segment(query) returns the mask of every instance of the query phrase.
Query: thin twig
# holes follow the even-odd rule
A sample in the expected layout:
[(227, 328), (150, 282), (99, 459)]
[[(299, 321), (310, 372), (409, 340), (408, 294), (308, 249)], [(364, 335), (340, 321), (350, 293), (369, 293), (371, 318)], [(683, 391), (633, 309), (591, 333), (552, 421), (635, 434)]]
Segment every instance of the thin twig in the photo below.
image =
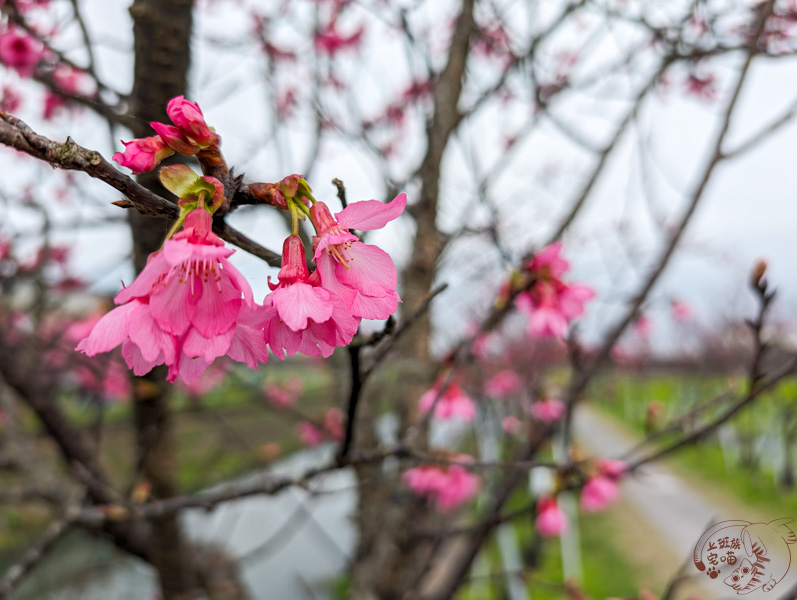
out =
[(67, 516), (50, 524), (45, 531), (19, 561), (12, 565), (6, 572), (0, 582), (0, 600), (6, 599), (46, 555), (55, 544), (69, 529), (73, 523), (73, 517)]

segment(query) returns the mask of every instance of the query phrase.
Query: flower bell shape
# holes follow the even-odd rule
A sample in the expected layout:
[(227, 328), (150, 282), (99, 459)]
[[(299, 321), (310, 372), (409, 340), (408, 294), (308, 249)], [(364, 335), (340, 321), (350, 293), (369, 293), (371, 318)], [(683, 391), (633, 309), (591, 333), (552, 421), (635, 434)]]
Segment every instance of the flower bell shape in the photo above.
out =
[(309, 209), (310, 217), (318, 233), (314, 240), (314, 255), (322, 286), (341, 297), (355, 317), (370, 319), (385, 319), (395, 312), (400, 298), (396, 292), (397, 280), (396, 267), (388, 254), (376, 246), (365, 244), (347, 230), (354, 229), (365, 231), (379, 229), (402, 214), (406, 205), (406, 195), (402, 193), (387, 204), (374, 200), (352, 203), (333, 218), (324, 202), (317, 202)]
[(249, 285), (243, 277), (226, 259), (232, 253), (211, 230), (211, 214), (201, 207), (190, 211), (186, 216), (184, 229), (165, 243), (163, 250), (152, 255), (146, 267), (132, 284), (117, 294), (114, 300), (119, 306), (103, 317), (76, 349), (90, 356), (108, 351), (121, 344), (123, 357), (135, 375), (143, 375), (159, 364), (169, 365), (168, 381), (174, 381), (178, 378), (189, 384), (197, 381), (215, 358), (227, 354), (234, 360), (245, 363), (253, 368), (267, 361), (267, 349), (262, 337), (263, 315), (255, 307)]
[(360, 320), (353, 316), (342, 299), (328, 289), (321, 287), (315, 273), (311, 276), (307, 267), (303, 245), (299, 237), (291, 235), (286, 239), (283, 246), (282, 267), (278, 275), (279, 284), (268, 283), (273, 291), (264, 299), (263, 306), (266, 315), (263, 335), (276, 356), (282, 360), (286, 352), (290, 356), (298, 352), (313, 356), (329, 357), (336, 347), (347, 345), (358, 329)]
[[(227, 259), (234, 251), (225, 247), (223, 241), (211, 231), (212, 217), (204, 208), (197, 208), (188, 213), (183, 230), (165, 242), (163, 250), (151, 256), (149, 263), (134, 282), (115, 297), (115, 302), (120, 305), (136, 298), (148, 297), (154, 319), (163, 329), (176, 336), (182, 336), (191, 328), (205, 340), (197, 340), (197, 345), (224, 335), (232, 336), (243, 302), (253, 303), (251, 288), (246, 280)], [(189, 345), (194, 340), (186, 340)]]
[(129, 142), (122, 142), (126, 147), (124, 153), (115, 153), (112, 158), (122, 166), (129, 168), (135, 174), (140, 174), (154, 169), (163, 160), (174, 153), (173, 149), (166, 145), (162, 138), (158, 135), (150, 137), (135, 139)]

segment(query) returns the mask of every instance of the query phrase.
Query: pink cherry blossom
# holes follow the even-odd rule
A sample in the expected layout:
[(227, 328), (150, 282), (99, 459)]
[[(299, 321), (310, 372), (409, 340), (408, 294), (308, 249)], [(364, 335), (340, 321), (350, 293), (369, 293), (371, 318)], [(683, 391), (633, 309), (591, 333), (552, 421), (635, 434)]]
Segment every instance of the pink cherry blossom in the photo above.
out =
[(435, 465), (421, 465), (404, 471), (402, 478), (405, 483), (412, 491), (418, 495), (428, 495), (436, 492), (444, 484), (445, 476), (443, 469)]
[(532, 287), (518, 295), (515, 301), (517, 309), (529, 316), (529, 334), (534, 337), (563, 337), (570, 322), (584, 314), (585, 304), (595, 296), (594, 290), (582, 284), (567, 284), (561, 279), (570, 266), (561, 256), (561, 243), (555, 243), (545, 248), (531, 259), (526, 268), (534, 279)]
[(569, 268), (569, 262), (561, 256), (563, 247), (561, 242), (556, 242), (547, 246), (533, 256), (528, 265), (528, 269), (538, 273), (546, 278), (561, 279)]
[(566, 407), (560, 400), (553, 398), (548, 398), (533, 403), (530, 408), (531, 415), (538, 420), (545, 423), (553, 423), (560, 420), (564, 416), (566, 411)]
[(506, 417), (502, 420), (502, 428), (506, 434), (514, 436), (518, 434), (522, 429), (522, 422), (516, 417), (511, 415)]
[(278, 275), (279, 283), (275, 285), (268, 281), (273, 293), (266, 296), (263, 305), (265, 317), (265, 338), (278, 358), (283, 359), (286, 352), (290, 356), (298, 352), (313, 356), (330, 356), (336, 347), (347, 345), (358, 329), (359, 319), (353, 317), (343, 300), (334, 293), (319, 285), (316, 277), (311, 278), (305, 260), (304, 247), (298, 236), (289, 236), (284, 242), (282, 267)]
[(318, 446), (324, 439), (324, 432), (318, 427), (307, 421), (300, 421), (296, 426), (296, 432), (301, 442), (307, 446), (311, 447)]
[(163, 250), (152, 255), (147, 265), (132, 284), (117, 294), (114, 301), (120, 305), (102, 318), (76, 349), (90, 356), (107, 351), (121, 344), (123, 357), (135, 375), (143, 375), (159, 364), (169, 365), (168, 381), (175, 381), (178, 377), (187, 384), (196, 382), (216, 357), (227, 355), (256, 369), (258, 362), (266, 362), (268, 357), (263, 334), (264, 314), (254, 306), (251, 289), (245, 279), (226, 259), (232, 253), (211, 230), (211, 215), (201, 207), (188, 212), (183, 230), (165, 242)]
[(135, 139), (130, 142), (122, 142), (125, 146), (125, 153), (115, 153), (112, 158), (122, 166), (129, 168), (134, 174), (138, 174), (153, 170), (164, 159), (175, 152), (166, 145), (160, 137), (156, 135), (151, 137)]
[(32, 77), (36, 66), (45, 56), (43, 46), (32, 37), (23, 31), (13, 28), (0, 34), (0, 61), (8, 67), (16, 70), (21, 77)]
[(558, 504), (555, 498), (549, 497), (544, 497), (539, 499), (537, 506), (537, 515), (535, 525), (537, 530), (541, 535), (546, 537), (555, 536), (560, 534), (568, 529), (568, 521), (567, 517)]
[(333, 218), (324, 202), (316, 202), (310, 209), (310, 217), (318, 233), (314, 240), (314, 258), (317, 264), (322, 286), (341, 297), (354, 316), (369, 319), (385, 319), (395, 312), (400, 298), (396, 292), (397, 280), (396, 268), (388, 254), (376, 246), (364, 244), (348, 230), (356, 229), (365, 231), (379, 229), (402, 214), (406, 205), (406, 195), (402, 193), (387, 204), (374, 200), (352, 203)]
[[(134, 298), (149, 297), (152, 314), (161, 327), (172, 334), (180, 336), (188, 332), (190, 327), (205, 340), (228, 335), (227, 348), (233, 336), (237, 318), (244, 301), (252, 303), (252, 292), (247, 281), (227, 259), (234, 251), (225, 247), (223, 241), (211, 231), (212, 220), (210, 213), (203, 209), (195, 209), (188, 214), (183, 230), (165, 242), (163, 251), (153, 255), (145, 268), (131, 286), (117, 294), (115, 303), (124, 303)], [(190, 347), (200, 347), (206, 341), (190, 337), (184, 342)], [(214, 351), (204, 346), (204, 354)]]
[(434, 465), (420, 465), (404, 472), (402, 478), (407, 486), (417, 495), (429, 497), (435, 504), (436, 508), (442, 512), (447, 512), (452, 510), (471, 499), (477, 494), (480, 487), (480, 478), (470, 472), (461, 465), (453, 464), (445, 468)]
[(451, 382), (441, 396), (440, 391), (443, 379), (439, 379), (432, 388), (421, 396), (418, 407), (421, 412), (426, 413), (434, 407), (434, 416), (441, 420), (458, 419), (468, 422), (473, 420), (476, 415), (476, 406), (473, 400), (465, 394), (456, 382)]
[(603, 510), (619, 496), (619, 487), (615, 479), (602, 475), (598, 475), (589, 478), (582, 489), (580, 500), (580, 504), (582, 509), (589, 512), (598, 512)]
[(437, 508), (444, 512), (452, 510), (475, 496), (478, 492), (480, 485), (480, 481), (479, 477), (469, 471), (464, 467), (460, 465), (450, 465), (446, 472), (447, 480), (445, 484), (439, 488), (437, 492), (436, 503)]
[(487, 395), (494, 398), (508, 398), (518, 393), (523, 388), (523, 383), (518, 374), (511, 370), (507, 369), (496, 374), (485, 383), (484, 390)]
[(717, 96), (717, 79), (715, 75), (710, 73), (703, 75), (692, 73), (688, 77), (685, 83), (685, 87), (686, 91), (701, 100), (709, 102), (716, 100)]

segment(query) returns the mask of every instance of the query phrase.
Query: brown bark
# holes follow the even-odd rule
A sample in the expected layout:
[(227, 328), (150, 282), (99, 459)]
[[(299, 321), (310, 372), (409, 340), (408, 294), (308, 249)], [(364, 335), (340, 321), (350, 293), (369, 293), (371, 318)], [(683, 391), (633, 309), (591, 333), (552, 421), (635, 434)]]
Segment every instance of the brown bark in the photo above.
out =
[[(428, 567), (432, 551), (431, 544), (418, 542), (417, 531), (430, 529), (431, 521), (439, 521), (439, 516), (431, 513), (426, 504), (412, 497), (394, 473), (382, 470), (380, 466), (362, 466), (357, 469), (360, 493), (357, 520), (359, 534), (358, 547), (351, 574), (354, 600), (389, 600), (404, 597), (416, 584)], [(432, 289), (439, 259), (446, 243), (445, 236), (437, 229), (436, 220), (438, 207), (440, 171), (445, 148), (462, 117), (458, 109), (474, 22), (473, 15), (475, 0), (463, 0), (461, 13), (456, 24), (447, 63), (434, 86), (434, 112), (427, 126), (427, 150), (418, 173), (421, 186), (418, 200), (410, 209), (417, 225), (412, 255), (402, 277), (404, 306), (411, 310), (422, 303)], [(402, 382), (392, 405), (398, 410), (400, 421), (399, 435), (403, 434), (415, 418), (418, 399), (432, 382), (434, 364), (430, 356), (431, 319), (427, 310), (397, 345), (398, 359), (391, 364), (401, 364)], [(372, 397), (366, 397), (359, 410), (357, 446), (374, 447), (377, 441), (373, 428), (375, 417)]]
[[(190, 63), (190, 41), (192, 29), (193, 0), (135, 0), (130, 10), (134, 23), (135, 49), (135, 72), (129, 110), (134, 119), (133, 133), (136, 138), (152, 135), (149, 121), (166, 121), (165, 107), (170, 99), (186, 93), (188, 71)], [(151, 483), (153, 496), (158, 499), (177, 495), (174, 433), (164, 368), (157, 368), (134, 386), (134, 408), (140, 476)], [(190, 557), (181, 534), (178, 515), (174, 514), (152, 519), (151, 561), (158, 573), (164, 600), (193, 598), (194, 580)], [(143, 269), (150, 254), (160, 248), (169, 227), (169, 221), (129, 211), (128, 216), (133, 237), (134, 261), (137, 273)], [(138, 177), (142, 185), (164, 197), (170, 196), (160, 184), (155, 171)]]

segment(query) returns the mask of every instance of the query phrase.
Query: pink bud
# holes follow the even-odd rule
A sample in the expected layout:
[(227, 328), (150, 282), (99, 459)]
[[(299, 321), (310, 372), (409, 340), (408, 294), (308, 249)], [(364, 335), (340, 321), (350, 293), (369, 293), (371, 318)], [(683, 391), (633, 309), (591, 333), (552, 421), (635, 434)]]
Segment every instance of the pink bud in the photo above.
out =
[(333, 228), (339, 228), (338, 222), (334, 219), (325, 203), (321, 202), (316, 202), (309, 210), (311, 221), (319, 233), (322, 234)]
[(538, 500), (537, 511), (537, 516), (535, 524), (538, 531), (542, 536), (554, 536), (560, 534), (568, 529), (568, 522), (567, 517), (558, 504), (555, 498), (549, 497), (545, 497)]
[(167, 114), (172, 121), (184, 136), (191, 139), (198, 145), (203, 148), (216, 144), (219, 140), (219, 136), (208, 126), (198, 105), (187, 100), (183, 96), (179, 96), (172, 99), (167, 106)]
[[(285, 283), (292, 283), (296, 281), (306, 281), (309, 277), (309, 271), (307, 265), (305, 251), (302, 241), (298, 236), (291, 235), (286, 238), (283, 245), (282, 262), (282, 266), (279, 272), (278, 277), (279, 281)], [(269, 280), (269, 285), (273, 291), (279, 284), (272, 284)]]
[(177, 127), (157, 122), (151, 122), (150, 124), (152, 127), (165, 143), (168, 146), (177, 153), (185, 155), (195, 155), (199, 152), (200, 148), (186, 139)]
[(112, 158), (120, 165), (131, 169), (134, 174), (138, 174), (153, 170), (162, 160), (171, 155), (175, 151), (165, 145), (159, 135), (145, 138), (135, 139), (129, 142), (122, 142), (125, 146), (125, 153), (115, 153)]
[(590, 512), (598, 512), (603, 510), (619, 496), (619, 487), (615, 479), (604, 476), (594, 476), (589, 479), (582, 489), (580, 504), (583, 510)]
[(21, 77), (32, 77), (36, 66), (44, 57), (44, 51), (39, 43), (26, 33), (15, 29), (12, 29), (0, 35), (0, 61), (8, 67), (16, 70)]

